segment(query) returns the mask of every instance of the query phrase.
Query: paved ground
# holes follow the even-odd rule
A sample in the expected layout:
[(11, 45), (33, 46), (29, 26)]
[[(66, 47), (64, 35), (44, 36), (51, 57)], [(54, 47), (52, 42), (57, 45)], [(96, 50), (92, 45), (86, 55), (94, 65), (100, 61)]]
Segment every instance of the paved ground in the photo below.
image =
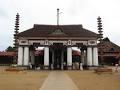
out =
[(42, 86), (39, 90), (78, 90), (77, 86), (75, 85), (71, 79), (72, 78), (68, 78), (70, 77), (66, 74), (64, 73), (66, 72), (56, 71), (52, 71), (49, 75), (47, 79), (45, 81)]

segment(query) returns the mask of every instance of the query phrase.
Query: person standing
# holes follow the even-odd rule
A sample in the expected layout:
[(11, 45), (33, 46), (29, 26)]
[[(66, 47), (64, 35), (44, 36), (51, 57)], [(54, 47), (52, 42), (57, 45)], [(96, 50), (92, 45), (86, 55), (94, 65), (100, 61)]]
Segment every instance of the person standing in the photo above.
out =
[(118, 71), (119, 64), (115, 64), (115, 72), (119, 72)]

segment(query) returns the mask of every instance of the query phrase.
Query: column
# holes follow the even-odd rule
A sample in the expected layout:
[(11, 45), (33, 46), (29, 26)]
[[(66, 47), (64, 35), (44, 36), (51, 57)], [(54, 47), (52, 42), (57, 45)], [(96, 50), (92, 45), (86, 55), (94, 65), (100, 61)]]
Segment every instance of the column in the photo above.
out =
[(72, 69), (72, 48), (71, 47), (67, 47), (67, 67), (71, 69)]
[(23, 64), (23, 47), (19, 46), (18, 49), (18, 59), (17, 64), (22, 66)]
[(61, 70), (63, 70), (63, 66), (64, 60), (64, 51), (62, 49), (61, 56)]
[(87, 63), (87, 50), (85, 50), (84, 55), (84, 64), (86, 67)]
[(92, 66), (92, 47), (87, 47), (87, 64), (88, 66)]
[(52, 64), (51, 69), (54, 69), (54, 50), (52, 50)]
[(45, 69), (48, 69), (49, 65), (49, 47), (44, 47), (44, 65)]
[(80, 67), (78, 68), (81, 70), (83, 70), (83, 66), (85, 63), (84, 58), (85, 60), (84, 49), (81, 49), (81, 62), (79, 64)]
[(24, 48), (24, 65), (27, 66), (29, 65), (29, 48), (30, 47), (26, 46)]
[(84, 66), (84, 56), (85, 58), (84, 54), (84, 50), (81, 49), (81, 62)]
[(31, 64), (34, 65), (35, 63), (35, 58), (34, 51), (30, 51), (30, 55), (31, 59), (29, 60), (31, 60)]
[(93, 50), (93, 64), (94, 66), (98, 66), (98, 51), (97, 47), (94, 47)]

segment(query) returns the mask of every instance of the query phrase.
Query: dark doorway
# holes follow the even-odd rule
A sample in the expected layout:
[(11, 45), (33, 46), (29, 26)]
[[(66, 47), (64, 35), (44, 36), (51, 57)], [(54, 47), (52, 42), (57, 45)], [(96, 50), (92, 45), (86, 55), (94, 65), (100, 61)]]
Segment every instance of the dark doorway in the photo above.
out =
[(58, 69), (57, 70), (61, 69), (61, 50), (59, 49), (55, 49), (54, 54), (55, 52), (54, 61), (54, 69)]
[(61, 55), (62, 51), (63, 45), (62, 43), (54, 43), (54, 65), (53, 66), (55, 70), (60, 70), (61, 69), (61, 65), (62, 61), (61, 63), (62, 59)]

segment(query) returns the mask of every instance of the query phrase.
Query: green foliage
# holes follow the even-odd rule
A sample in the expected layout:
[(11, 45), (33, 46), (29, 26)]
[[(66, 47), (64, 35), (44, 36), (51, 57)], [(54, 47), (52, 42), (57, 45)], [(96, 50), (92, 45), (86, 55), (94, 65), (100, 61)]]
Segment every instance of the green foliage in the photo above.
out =
[(15, 48), (11, 46), (10, 46), (4, 51), (11, 52), (15, 51)]

